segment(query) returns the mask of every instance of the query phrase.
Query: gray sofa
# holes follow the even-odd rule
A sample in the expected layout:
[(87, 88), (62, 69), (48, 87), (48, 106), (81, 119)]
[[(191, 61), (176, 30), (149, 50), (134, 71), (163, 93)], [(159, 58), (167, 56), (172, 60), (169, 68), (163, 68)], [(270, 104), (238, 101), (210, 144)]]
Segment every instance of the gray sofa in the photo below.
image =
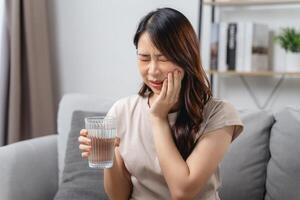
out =
[[(228, 153), (220, 165), (221, 169), (222, 183), (220, 190), (221, 200), (258, 200), (262, 199), (269, 200), (300, 200), (300, 106), (288, 106), (280, 111), (273, 113), (269, 111), (240, 111), (241, 117), (245, 124), (245, 129), (241, 136), (237, 138), (231, 146)], [(113, 99), (104, 99), (98, 96), (78, 94), (69, 94), (64, 96), (59, 105), (57, 134), (38, 138), (20, 142), (0, 148), (0, 200), (47, 200), (53, 199), (58, 191), (62, 188), (66, 181), (72, 182), (77, 177), (83, 177), (80, 170), (73, 168), (69, 168), (72, 170), (77, 170), (76, 175), (69, 176), (64, 179), (63, 172), (68, 172), (64, 167), (64, 163), (71, 160), (64, 157), (67, 150), (67, 142), (70, 148), (77, 148), (79, 143), (73, 144), (68, 139), (72, 126), (76, 126), (77, 121), (83, 117), (87, 111), (106, 112), (110, 107), (114, 101)], [(73, 195), (62, 199), (77, 199)], [(95, 188), (99, 190), (103, 195), (103, 188)], [(84, 199), (89, 200), (88, 191)], [(98, 199), (107, 199), (104, 195)], [(86, 186), (81, 181), (80, 187)], [(78, 127), (72, 131), (77, 133)], [(85, 171), (87, 174), (91, 171)]]

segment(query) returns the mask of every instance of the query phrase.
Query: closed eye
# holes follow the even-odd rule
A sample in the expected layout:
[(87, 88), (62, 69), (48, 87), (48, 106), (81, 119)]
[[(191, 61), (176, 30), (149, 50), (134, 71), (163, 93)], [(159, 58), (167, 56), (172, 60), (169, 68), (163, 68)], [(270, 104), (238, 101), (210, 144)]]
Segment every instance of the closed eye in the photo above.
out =
[(146, 61), (144, 62), (149, 61), (151, 60), (150, 57), (140, 57), (139, 55), (138, 59), (141, 61)]
[(158, 60), (162, 62), (168, 62), (169, 60), (165, 58), (159, 58)]
[(165, 56), (161, 55), (158, 56), (158, 61), (164, 62), (168, 62), (169, 61)]
[[(151, 60), (151, 56), (147, 54), (138, 54), (138, 59), (141, 61), (147, 62)], [(157, 61), (164, 62), (168, 62), (169, 60), (164, 56), (160, 54), (161, 55), (156, 55), (156, 57)]]
[(150, 61), (151, 59), (150, 55), (144, 54), (138, 54), (138, 59), (141, 61)]

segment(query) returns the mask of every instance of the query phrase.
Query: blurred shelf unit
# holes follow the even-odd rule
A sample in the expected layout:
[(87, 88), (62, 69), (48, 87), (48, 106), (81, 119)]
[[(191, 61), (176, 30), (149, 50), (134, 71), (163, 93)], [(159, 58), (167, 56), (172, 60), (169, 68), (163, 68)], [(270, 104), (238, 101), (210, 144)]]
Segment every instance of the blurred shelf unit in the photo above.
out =
[(298, 0), (205, 0), (202, 2), (206, 5), (221, 6), (251, 6), (270, 5), (276, 5), (285, 4), (283, 5), (292, 4), (300, 4), (300, 1)]
[[(261, 41), (266, 41), (272, 38), (269, 31), (268, 24), (260, 24), (252, 21), (248, 22), (237, 21), (233, 22), (224, 22), (218, 18), (223, 9), (221, 8), (232, 7), (253, 7), (279, 5), (300, 5), (300, 0), (200, 0), (199, 15), (199, 39), (201, 42), (201, 34), (204, 23), (203, 17), (204, 6), (208, 6), (211, 10), (210, 26), (211, 30), (210, 35), (210, 46), (209, 63), (210, 68), (206, 72), (210, 79), (212, 89), (213, 93), (219, 94), (220, 86), (218, 77), (236, 76), (240, 78), (243, 84), (248, 91), (256, 105), (260, 109), (266, 108), (270, 102), (273, 96), (280, 86), (286, 77), (291, 77), (300, 78), (300, 65), (299, 67), (299, 71), (285, 71), (279, 72), (273, 69), (270, 62), (270, 44), (262, 44)], [(271, 93), (263, 104), (259, 102), (254, 90), (250, 86), (247, 80), (248, 77), (275, 78), (279, 78), (274, 87), (275, 88), (270, 88)], [(268, 56), (268, 59), (261, 60), (262, 56)], [(233, 9), (229, 12), (233, 12), (240, 9)], [(299, 17), (300, 15), (300, 8), (299, 10)]]
[[(223, 71), (231, 70), (230, 74), (234, 74), (233, 71), (244, 71), (248, 73), (237, 73), (237, 75), (249, 75), (248, 71), (252, 75), (268, 74), (273, 75), (274, 71), (279, 71), (272, 68), (274, 64), (271, 62), (273, 45), (271, 43), (274, 32), (272, 32), (267, 23), (259, 23), (251, 20), (247, 21), (239, 21), (239, 18), (234, 21), (222, 21), (217, 13), (222, 12), (224, 6), (251, 6), (274, 5), (300, 4), (300, 0), (202, 0), (201, 3), (211, 8), (210, 40), (209, 70), (214, 71), (216, 70)], [(199, 23), (199, 38), (201, 42), (201, 31), (203, 18), (201, 13)], [(200, 13), (203, 11), (202, 6), (200, 6)], [(231, 10), (233, 13), (237, 10)], [(286, 70), (289, 72), (294, 72), (294, 70), (292, 71)], [(217, 73), (211, 73), (212, 76)], [(270, 73), (266, 73), (266, 71), (270, 71)]]
[(265, 71), (261, 71), (245, 72), (241, 72), (232, 70), (224, 71), (210, 70), (205, 72), (209, 75), (232, 76), (249, 76), (247, 77), (256, 76), (268, 77), (279, 76), (296, 77), (300, 77), (300, 71), (298, 72), (283, 72)]

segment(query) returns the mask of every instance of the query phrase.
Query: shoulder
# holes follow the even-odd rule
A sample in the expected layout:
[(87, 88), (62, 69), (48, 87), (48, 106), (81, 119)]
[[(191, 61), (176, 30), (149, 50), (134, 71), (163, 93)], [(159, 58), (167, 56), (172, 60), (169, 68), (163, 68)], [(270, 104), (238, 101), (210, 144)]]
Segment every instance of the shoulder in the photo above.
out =
[(118, 100), (114, 103), (114, 106), (121, 107), (131, 107), (141, 103), (142, 102), (144, 97), (141, 97), (140, 95), (134, 94), (136, 95), (132, 95), (125, 97), (124, 97)]
[[(117, 118), (117, 133), (118, 137), (124, 140), (125, 134), (127, 129), (129, 125), (132, 121), (135, 121), (136, 117), (139, 116), (140, 111), (142, 108), (144, 98), (138, 95), (133, 95), (125, 97), (124, 97), (116, 101), (113, 105), (109, 111), (107, 115), (113, 116)], [(137, 115), (134, 114), (137, 113)]]
[(204, 107), (203, 113), (204, 115), (204, 119), (208, 119), (216, 115), (219, 117), (228, 117), (228, 114), (237, 115), (238, 115), (238, 113), (235, 107), (228, 101), (223, 99), (215, 98), (211, 98), (206, 104)]
[(141, 106), (144, 99), (144, 97), (139, 96), (141, 95), (134, 94), (136, 95), (132, 95), (125, 97), (121, 98), (114, 103), (111, 109), (118, 111), (128, 111), (133, 109), (138, 106)]
[(204, 108), (203, 112), (203, 116), (205, 124), (205, 128), (204, 132), (207, 133), (214, 131), (221, 128), (225, 128), (227, 126), (233, 126), (234, 128), (234, 133), (233, 138), (236, 138), (242, 131), (244, 126), (241, 120), (238, 112), (233, 104), (232, 104), (228, 101), (223, 99), (213, 98), (207, 102), (207, 103)]

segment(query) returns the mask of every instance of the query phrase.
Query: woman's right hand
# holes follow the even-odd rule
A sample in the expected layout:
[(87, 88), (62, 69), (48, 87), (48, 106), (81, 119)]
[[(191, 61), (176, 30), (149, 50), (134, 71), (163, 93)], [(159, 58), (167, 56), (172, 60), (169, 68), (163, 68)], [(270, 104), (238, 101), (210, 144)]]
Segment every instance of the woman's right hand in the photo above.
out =
[[(91, 140), (92, 139), (88, 138), (88, 131), (85, 129), (81, 129), (80, 133), (80, 137), (79, 135), (78, 140), (80, 144), (79, 143), (79, 148), (81, 151), (82, 152), (81, 155), (83, 158), (88, 158), (89, 154), (90, 155), (92, 147), (91, 144)], [(120, 139), (117, 137), (116, 136), (114, 146), (117, 147), (118, 147), (120, 143)]]
[(91, 140), (92, 139), (88, 138), (88, 131), (85, 129), (81, 129), (80, 133), (80, 137), (79, 135), (78, 140), (80, 144), (79, 143), (79, 148), (81, 151), (82, 152), (81, 155), (83, 158), (88, 158), (89, 155), (91, 151)]

